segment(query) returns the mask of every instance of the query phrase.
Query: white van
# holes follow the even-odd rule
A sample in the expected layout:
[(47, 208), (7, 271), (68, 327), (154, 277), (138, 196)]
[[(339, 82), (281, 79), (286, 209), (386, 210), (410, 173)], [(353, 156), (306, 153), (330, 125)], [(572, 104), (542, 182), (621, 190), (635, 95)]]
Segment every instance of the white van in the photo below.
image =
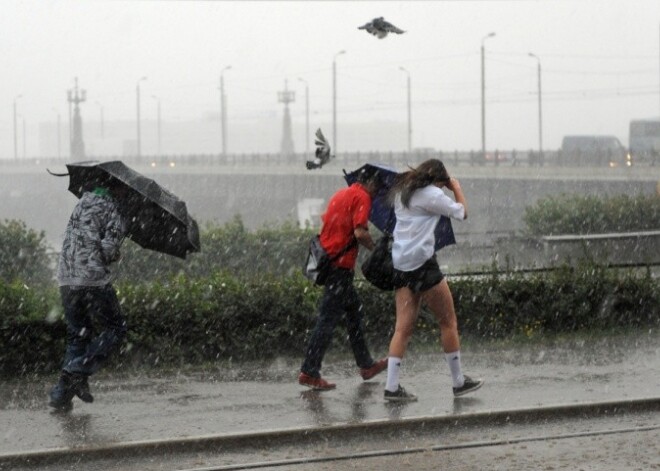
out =
[(608, 166), (612, 167), (623, 166), (631, 166), (632, 162), (631, 158), (625, 147), (621, 143), (615, 136), (605, 135), (578, 135), (574, 136), (565, 136), (562, 141), (560, 162), (565, 165), (588, 166)]

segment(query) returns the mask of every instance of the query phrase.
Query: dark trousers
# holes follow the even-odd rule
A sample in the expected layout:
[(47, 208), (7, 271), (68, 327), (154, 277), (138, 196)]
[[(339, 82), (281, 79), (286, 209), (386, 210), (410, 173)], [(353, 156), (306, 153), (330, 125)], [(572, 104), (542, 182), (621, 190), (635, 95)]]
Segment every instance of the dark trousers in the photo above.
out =
[(306, 356), (301, 368), (302, 372), (314, 377), (319, 377), (323, 358), (331, 342), (335, 325), (344, 313), (349, 339), (358, 367), (367, 368), (373, 366), (373, 359), (369, 351), (364, 338), (363, 315), (363, 306), (353, 285), (353, 271), (333, 267), (324, 288), (323, 296), (320, 303), (318, 318), (306, 351)]
[[(75, 289), (69, 286), (59, 287), (67, 325), (67, 345), (63, 365), (63, 369), (71, 373), (90, 375), (96, 372), (108, 358), (119, 346), (126, 335), (127, 328), (114, 288), (110, 285), (99, 287), (81, 287)], [(99, 328), (96, 336), (95, 327)]]

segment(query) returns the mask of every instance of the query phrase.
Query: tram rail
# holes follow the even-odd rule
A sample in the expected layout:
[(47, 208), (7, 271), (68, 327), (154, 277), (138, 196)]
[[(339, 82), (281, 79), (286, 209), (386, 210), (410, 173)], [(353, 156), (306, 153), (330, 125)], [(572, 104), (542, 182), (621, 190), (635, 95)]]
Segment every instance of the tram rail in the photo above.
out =
[(349, 460), (353, 461), (362, 459), (423, 453), (431, 451), (435, 452), (510, 445), (540, 441), (560, 440), (620, 434), (635, 433), (660, 430), (660, 423), (654, 425), (590, 431), (582, 432), (519, 437), (495, 440), (475, 441), (465, 443), (406, 448), (388, 449), (345, 454), (323, 457), (313, 457), (279, 460), (255, 462), (239, 464), (184, 469), (176, 471), (228, 471), (247, 470), (288, 466)]
[[(385, 419), (325, 426), (282, 429), (242, 433), (116, 443), (72, 448), (59, 448), (0, 454), (0, 469), (28, 469), (48, 465), (74, 463), (78, 466), (100, 460), (123, 460), (150, 457), (159, 458), (181, 454), (199, 453), (218, 454), (260, 449), (274, 449), (290, 446), (296, 447), (371, 437), (412, 436), (421, 432), (427, 434), (510, 425), (532, 426), (555, 420), (580, 420), (621, 417), (630, 414), (660, 412), (660, 397), (643, 398), (572, 404), (564, 404), (504, 410), (493, 410), (437, 416), (427, 416), (404, 418), (395, 420)], [(438, 445), (403, 449), (399, 448), (296, 459), (232, 464), (213, 467), (189, 468), (181, 471), (203, 471), (253, 469), (327, 461), (334, 461), (455, 449), (500, 446), (508, 444), (546, 440), (559, 440), (578, 437), (651, 431), (660, 429), (660, 423), (653, 423), (645, 426), (571, 433), (532, 435), (521, 437)]]

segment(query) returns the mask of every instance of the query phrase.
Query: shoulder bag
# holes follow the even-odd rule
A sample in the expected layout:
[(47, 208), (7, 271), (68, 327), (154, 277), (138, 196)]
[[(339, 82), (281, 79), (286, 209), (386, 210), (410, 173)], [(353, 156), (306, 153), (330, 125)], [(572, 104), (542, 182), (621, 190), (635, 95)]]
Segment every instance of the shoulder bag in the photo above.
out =
[(385, 234), (377, 241), (375, 247), (361, 266), (362, 272), (365, 278), (372, 284), (382, 290), (390, 291), (394, 289), (393, 279), (394, 277), (394, 271), (392, 257), (392, 243), (393, 239), (391, 235)]
[(331, 258), (321, 244), (319, 235), (315, 235), (310, 239), (308, 253), (305, 264), (303, 267), (303, 273), (305, 277), (314, 282), (315, 285), (322, 286), (324, 285), (329, 274), (332, 262), (340, 257), (358, 243), (354, 237), (347, 246)]

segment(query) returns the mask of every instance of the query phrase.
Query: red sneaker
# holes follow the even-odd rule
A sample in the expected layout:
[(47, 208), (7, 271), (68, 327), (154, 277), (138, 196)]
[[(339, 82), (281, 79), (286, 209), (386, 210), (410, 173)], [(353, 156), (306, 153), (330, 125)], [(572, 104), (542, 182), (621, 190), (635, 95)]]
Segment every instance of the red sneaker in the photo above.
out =
[(361, 376), (365, 381), (370, 379), (377, 375), (387, 368), (388, 364), (387, 358), (376, 361), (370, 368), (362, 368), (359, 372)]
[(306, 386), (314, 390), (320, 390), (318, 391), (335, 389), (337, 384), (331, 383), (327, 381), (320, 377), (317, 378), (306, 374), (302, 372), (299, 374), (298, 381), (300, 385)]

